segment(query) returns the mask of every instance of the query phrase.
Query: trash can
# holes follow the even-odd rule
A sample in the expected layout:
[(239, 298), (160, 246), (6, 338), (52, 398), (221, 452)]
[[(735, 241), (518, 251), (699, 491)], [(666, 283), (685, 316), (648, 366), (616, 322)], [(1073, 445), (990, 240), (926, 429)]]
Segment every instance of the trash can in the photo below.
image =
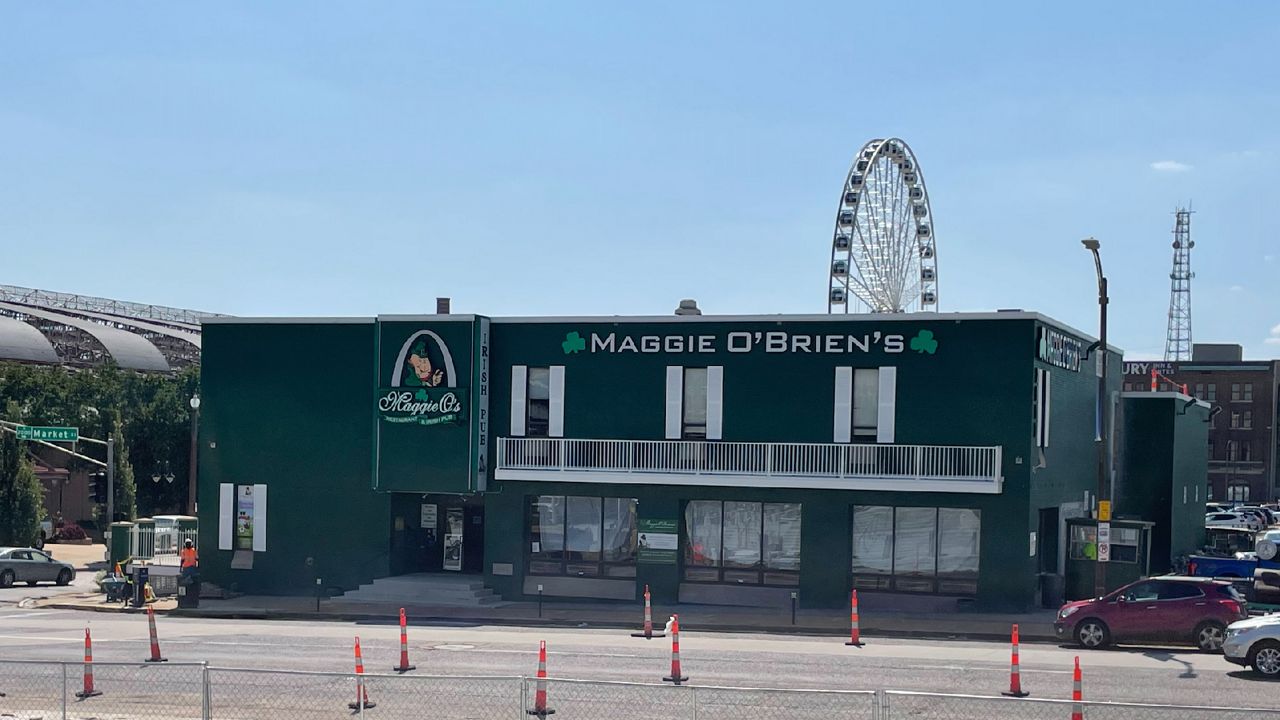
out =
[(1054, 573), (1039, 573), (1040, 584), (1041, 606), (1046, 609), (1059, 609), (1064, 602), (1065, 588), (1065, 577)]
[(177, 608), (198, 608), (200, 595), (200, 583), (198, 575), (190, 575), (184, 574), (178, 578), (177, 597)]

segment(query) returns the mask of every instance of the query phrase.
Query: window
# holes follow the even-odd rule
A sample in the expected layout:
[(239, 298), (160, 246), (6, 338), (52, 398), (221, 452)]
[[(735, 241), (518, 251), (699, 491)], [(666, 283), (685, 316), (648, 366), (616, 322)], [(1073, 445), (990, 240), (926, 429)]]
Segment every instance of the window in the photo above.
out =
[(863, 589), (890, 589), (896, 591), (976, 595), (980, 553), (981, 512), (975, 509), (919, 507), (853, 506), (852, 568), (854, 588)]
[[(1140, 531), (1136, 528), (1117, 527), (1113, 524), (1111, 532), (1110, 562), (1125, 563), (1137, 563), (1139, 559), (1139, 545)], [(1096, 526), (1073, 524), (1070, 528), (1069, 558), (1077, 560), (1086, 559), (1096, 559)]]
[(683, 392), (681, 434), (682, 439), (707, 439), (707, 368), (701, 368), (684, 368), (683, 379)]
[(1238, 458), (1238, 441), (1232, 440), (1227, 441), (1227, 461), (1236, 461)]
[(1158, 592), (1158, 600), (1180, 600), (1203, 597), (1203, 594), (1195, 584), (1184, 582), (1161, 582)]
[(1230, 428), (1236, 429), (1240, 428), (1240, 424), (1241, 416), (1239, 412), (1232, 412), (1230, 418)]
[(636, 575), (637, 532), (636, 499), (571, 496), (537, 496), (530, 498), (529, 555), (528, 572), (537, 575), (566, 575), (582, 577), (632, 578)]
[(1130, 602), (1149, 602), (1157, 600), (1159, 596), (1160, 588), (1163, 583), (1156, 581), (1149, 581), (1134, 585), (1124, 591), (1123, 597)]
[(1242, 400), (1251, 402), (1253, 399), (1253, 383), (1245, 383), (1243, 387)]
[(549, 437), (550, 403), (550, 367), (530, 367), (527, 372), (526, 437)]
[(685, 580), (697, 582), (720, 582), (738, 584), (796, 586), (799, 582), (801, 507), (799, 503), (770, 503), (727, 501), (689, 501), (686, 506), (684, 540)]
[(1251, 443), (1247, 442), (1239, 443), (1239, 459), (1246, 462), (1251, 461)]
[(1235, 502), (1249, 502), (1249, 485), (1232, 485), (1227, 488), (1228, 501)]
[(1241, 389), (1241, 385), (1238, 383), (1233, 383), (1231, 386), (1231, 401), (1236, 402), (1241, 401), (1242, 397)]
[(1216, 402), (1217, 399), (1216, 384), (1211, 383), (1207, 385), (1205, 399), (1210, 402)]
[(854, 369), (853, 374), (854, 383), (853, 390), (852, 425), (854, 437), (876, 437), (877, 433), (879, 390), (879, 369)]
[(1252, 429), (1252, 411), (1248, 410), (1243, 412), (1241, 428), (1245, 429)]
[(1200, 398), (1205, 398), (1205, 385), (1202, 383), (1196, 383), (1194, 386), (1194, 391), (1195, 397)]

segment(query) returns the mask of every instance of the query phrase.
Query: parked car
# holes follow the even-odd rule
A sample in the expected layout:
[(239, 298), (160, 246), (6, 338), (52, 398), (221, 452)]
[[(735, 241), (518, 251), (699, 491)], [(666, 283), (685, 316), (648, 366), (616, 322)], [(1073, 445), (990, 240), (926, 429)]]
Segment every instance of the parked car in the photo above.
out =
[(1241, 513), (1248, 513), (1257, 517), (1264, 523), (1264, 527), (1268, 527), (1274, 524), (1276, 519), (1272, 513), (1268, 509), (1258, 506), (1239, 506), (1234, 509), (1234, 512)]
[(1230, 507), (1224, 504), (1214, 503), (1206, 503), (1206, 514), (1221, 513), (1230, 511)]
[(1165, 576), (1133, 582), (1097, 599), (1070, 602), (1062, 606), (1055, 622), (1055, 632), (1060, 639), (1070, 639), (1088, 649), (1102, 648), (1112, 643), (1150, 642), (1191, 644), (1208, 653), (1221, 649), (1226, 628), (1232, 623), (1247, 618), (1247, 602), (1229, 582), (1195, 577)]
[(1269, 678), (1280, 678), (1280, 613), (1239, 621), (1228, 626), (1223, 645), (1224, 657), (1227, 661), (1241, 666), (1252, 667), (1256, 673)]
[(1262, 521), (1257, 517), (1251, 514), (1231, 512), (1213, 513), (1205, 515), (1205, 527), (1243, 527), (1255, 531), (1262, 530)]
[(75, 569), (71, 564), (55, 560), (50, 556), (40, 550), (33, 548), (20, 548), (0, 547), (0, 588), (10, 587), (17, 582), (25, 582), (33, 587), (37, 582), (45, 581), (54, 582), (59, 585), (68, 585), (75, 577)]

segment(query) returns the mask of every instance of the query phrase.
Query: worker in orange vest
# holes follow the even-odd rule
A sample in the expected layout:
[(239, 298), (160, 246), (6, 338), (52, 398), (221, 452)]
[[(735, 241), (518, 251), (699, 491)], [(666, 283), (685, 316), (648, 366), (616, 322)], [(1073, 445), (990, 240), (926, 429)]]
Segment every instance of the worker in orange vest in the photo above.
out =
[(198, 554), (191, 539), (187, 539), (180, 553), (181, 563), (181, 571), (183, 575), (190, 576), (194, 575), (197, 571), (198, 563)]

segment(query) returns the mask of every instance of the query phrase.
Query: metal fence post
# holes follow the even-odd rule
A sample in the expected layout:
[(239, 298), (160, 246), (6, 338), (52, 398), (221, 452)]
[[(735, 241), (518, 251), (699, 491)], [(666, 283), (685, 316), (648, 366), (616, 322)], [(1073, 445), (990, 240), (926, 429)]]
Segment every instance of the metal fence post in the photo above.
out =
[(68, 690), (67, 663), (60, 663), (62, 678), (62, 695), (61, 700), (62, 720), (67, 720), (67, 704)]
[(520, 681), (519, 704), (518, 709), (517, 718), (525, 718), (525, 708), (529, 707), (527, 699), (527, 677), (521, 675), (519, 679)]
[(889, 720), (891, 714), (889, 703), (889, 697), (883, 689), (876, 689), (874, 699), (874, 717), (878, 720)]
[(211, 698), (210, 679), (208, 662), (202, 663), (201, 684), (201, 700), (202, 704), (201, 711), (201, 716), (202, 720), (211, 720)]
[(698, 714), (698, 693), (696, 687), (690, 687), (691, 696), (692, 714), (693, 720), (697, 720)]

